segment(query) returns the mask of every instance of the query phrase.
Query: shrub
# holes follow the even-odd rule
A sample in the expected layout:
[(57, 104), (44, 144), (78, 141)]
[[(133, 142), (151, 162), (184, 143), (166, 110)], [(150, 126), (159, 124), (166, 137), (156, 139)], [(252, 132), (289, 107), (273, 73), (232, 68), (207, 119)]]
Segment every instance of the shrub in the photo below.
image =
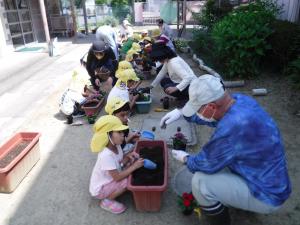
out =
[(115, 17), (109, 16), (107, 16), (102, 19), (103, 20), (97, 21), (97, 27), (105, 25), (112, 25), (110, 26), (115, 27), (118, 25), (118, 21)]
[(228, 77), (237, 77), (246, 78), (258, 74), (258, 68), (261, 57), (262, 57), (267, 49), (270, 48), (266, 40), (271, 35), (272, 31), (270, 24), (275, 18), (274, 12), (265, 7), (266, 6), (259, 1), (258, 2), (249, 4), (247, 7), (243, 6), (235, 10), (219, 22), (213, 27), (212, 35), (216, 48), (216, 52), (225, 65)]
[(300, 26), (296, 24), (286, 21), (276, 20), (272, 23), (272, 27), (274, 31), (268, 39), (268, 43), (271, 45), (271, 49), (266, 53), (264, 60), (272, 63), (272, 66), (276, 66), (280, 70), (284, 69), (288, 64), (291, 61), (297, 57), (300, 53)]
[(232, 6), (229, 2), (228, 0), (224, 1), (221, 1), (221, 5), (218, 8), (217, 1), (213, 0), (207, 0), (207, 2), (206, 2), (203, 10), (199, 13), (193, 13), (193, 16), (197, 23), (203, 26), (209, 30), (211, 29), (213, 25), (226, 15), (231, 11), (232, 11)]
[(293, 61), (289, 63), (287, 68), (285, 72), (285, 74), (289, 77), (293, 84), (292, 85), (295, 89), (300, 90), (300, 55), (298, 55), (298, 57)]

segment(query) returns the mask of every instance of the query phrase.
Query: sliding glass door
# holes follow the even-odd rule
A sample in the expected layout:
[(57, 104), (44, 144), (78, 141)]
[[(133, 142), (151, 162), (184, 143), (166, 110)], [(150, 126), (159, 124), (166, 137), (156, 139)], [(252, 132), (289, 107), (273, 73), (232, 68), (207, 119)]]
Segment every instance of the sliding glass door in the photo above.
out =
[(30, 7), (28, 3), (28, 0), (4, 0), (5, 10), (6, 15), (12, 40), (14, 47), (16, 47), (24, 45), (35, 41), (35, 37), (33, 31), (31, 16), (30, 11)]

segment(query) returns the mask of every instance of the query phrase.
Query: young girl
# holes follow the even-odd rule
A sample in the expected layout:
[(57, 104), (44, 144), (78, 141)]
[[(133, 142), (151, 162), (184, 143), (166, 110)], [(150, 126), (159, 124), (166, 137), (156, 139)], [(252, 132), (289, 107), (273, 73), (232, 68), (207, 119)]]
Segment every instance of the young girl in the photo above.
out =
[(143, 166), (143, 160), (138, 154), (133, 152), (128, 154), (124, 157), (120, 144), (124, 141), (124, 130), (128, 129), (128, 126), (123, 125), (120, 119), (111, 115), (102, 116), (94, 125), (94, 135), (91, 144), (92, 150), (97, 150), (101, 152), (98, 155), (97, 161), (93, 169), (91, 177), (89, 190), (92, 196), (100, 200), (100, 207), (114, 214), (119, 214), (125, 211), (126, 207), (121, 203), (115, 200), (119, 196), (125, 192), (127, 188), (127, 177), (135, 170)]
[[(110, 115), (113, 115), (117, 117), (121, 120), (124, 125), (128, 125), (130, 109), (129, 102), (125, 101), (118, 97), (113, 97), (108, 101), (105, 107), (105, 111)], [(130, 151), (131, 151), (135, 143), (140, 137), (140, 133), (136, 132), (129, 132), (129, 129), (128, 129), (124, 131), (125, 137), (125, 139), (121, 146), (125, 154)]]

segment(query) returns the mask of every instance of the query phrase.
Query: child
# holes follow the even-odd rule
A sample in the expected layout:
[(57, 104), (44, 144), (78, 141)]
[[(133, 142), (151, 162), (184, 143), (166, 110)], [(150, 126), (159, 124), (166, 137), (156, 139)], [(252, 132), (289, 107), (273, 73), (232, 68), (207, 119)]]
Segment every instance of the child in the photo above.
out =
[(123, 71), (127, 69), (133, 69), (132, 64), (129, 62), (125, 60), (121, 61), (120, 61), (118, 65), (118, 68), (116, 72), (116, 77), (119, 78), (119, 74)]
[(124, 130), (128, 129), (128, 126), (123, 125), (120, 119), (111, 115), (101, 116), (94, 126), (94, 135), (91, 144), (92, 150), (101, 151), (98, 155), (97, 161), (93, 169), (91, 177), (89, 190), (92, 196), (100, 200), (100, 207), (114, 214), (119, 214), (125, 211), (126, 207), (121, 203), (116, 201), (115, 199), (126, 191), (127, 185), (127, 177), (135, 170), (143, 166), (143, 160), (138, 154), (133, 152), (128, 154), (124, 157), (122, 150), (120, 146), (124, 139)]
[(129, 90), (132, 89), (136, 88), (138, 84), (137, 81), (141, 80), (136, 76), (136, 74), (133, 69), (128, 69), (119, 73), (119, 78), (117, 82), (110, 92), (108, 96), (107, 101), (108, 101), (113, 97), (119, 97), (123, 100), (129, 102), (130, 108), (132, 110), (138, 97), (138, 95), (136, 95), (134, 96), (129, 94)]
[[(128, 120), (130, 109), (129, 102), (125, 101), (118, 97), (114, 97), (108, 101), (105, 107), (105, 111), (110, 115), (113, 115), (117, 117), (121, 120), (124, 125), (128, 125), (129, 119)], [(128, 130), (124, 131), (125, 135), (125, 139), (121, 146), (123, 150), (124, 154), (132, 150), (133, 145), (137, 140), (140, 136), (140, 134), (138, 133), (130, 133), (128, 128)]]

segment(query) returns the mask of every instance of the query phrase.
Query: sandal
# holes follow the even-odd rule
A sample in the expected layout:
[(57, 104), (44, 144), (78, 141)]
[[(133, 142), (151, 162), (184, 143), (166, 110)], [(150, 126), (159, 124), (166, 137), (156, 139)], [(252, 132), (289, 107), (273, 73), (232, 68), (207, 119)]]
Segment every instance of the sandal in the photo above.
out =
[(118, 202), (114, 200), (107, 199), (103, 199), (100, 203), (100, 207), (105, 210), (110, 212), (114, 214), (118, 214), (123, 213), (126, 209), (126, 208), (123, 204)]

